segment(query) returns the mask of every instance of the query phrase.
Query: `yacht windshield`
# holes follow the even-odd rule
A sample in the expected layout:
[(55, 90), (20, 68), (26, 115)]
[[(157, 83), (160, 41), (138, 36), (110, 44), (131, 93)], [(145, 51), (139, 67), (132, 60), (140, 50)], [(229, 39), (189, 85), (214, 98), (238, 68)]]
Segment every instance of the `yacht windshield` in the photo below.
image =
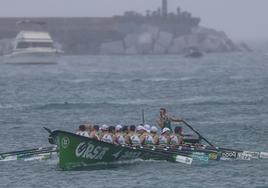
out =
[(53, 48), (53, 44), (49, 42), (19, 42), (17, 46), (17, 49), (30, 48)]
[(39, 47), (52, 48), (53, 47), (52, 43), (46, 42), (33, 42), (32, 45), (32, 47)]
[(18, 42), (17, 48), (28, 48), (32, 45), (30, 43), (24, 42), (20, 42), (19, 44)]

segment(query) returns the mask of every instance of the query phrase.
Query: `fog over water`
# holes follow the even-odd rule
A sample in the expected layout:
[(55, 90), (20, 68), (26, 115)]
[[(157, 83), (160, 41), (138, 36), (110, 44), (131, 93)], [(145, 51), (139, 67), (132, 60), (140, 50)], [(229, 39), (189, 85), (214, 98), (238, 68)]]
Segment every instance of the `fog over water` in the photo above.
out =
[[(194, 16), (201, 17), (202, 20), (201, 25), (225, 31), (232, 39), (268, 39), (268, 25), (264, 23), (264, 19), (268, 17), (267, 6), (268, 8), (268, 0), (262, 0), (255, 1), (251, 0), (201, 0), (169, 0), (169, 9), (175, 11), (176, 7), (180, 6), (184, 10), (191, 12)], [(33, 16), (40, 17), (62, 17), (69, 16), (67, 17), (96, 16), (111, 16), (117, 14), (123, 14), (124, 11), (129, 10), (133, 10), (144, 13), (147, 10), (154, 10), (161, 6), (161, 0), (112, 0), (67, 0), (22, 0), (0, 0), (1, 4), (0, 9), (0, 17), (29, 17)]]

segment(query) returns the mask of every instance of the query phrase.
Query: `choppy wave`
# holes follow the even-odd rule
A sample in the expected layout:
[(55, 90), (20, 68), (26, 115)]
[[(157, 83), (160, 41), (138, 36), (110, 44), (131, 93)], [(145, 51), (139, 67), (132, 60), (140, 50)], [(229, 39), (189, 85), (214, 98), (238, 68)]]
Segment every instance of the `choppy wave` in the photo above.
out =
[(20, 109), (25, 108), (33, 106), (29, 104), (30, 105), (25, 104), (21, 104), (17, 103), (18, 104), (0, 104), (0, 109)]
[(188, 98), (180, 100), (180, 102), (185, 104), (192, 105), (212, 105), (210, 106), (217, 105), (255, 105), (262, 104), (266, 103), (266, 100), (264, 98), (246, 99), (237, 98), (229, 97), (209, 97), (199, 96), (201, 97), (196, 97)]
[(6, 104), (0, 104), (0, 109), (7, 109), (16, 107), (16, 105)]
[[(195, 77), (180, 77), (176, 78), (158, 77), (152, 77), (150, 78), (133, 78), (125, 79), (127, 78), (120, 79), (114, 78), (107, 80), (106, 78), (102, 81), (111, 82), (125, 83), (130, 82), (172, 82), (183, 81), (187, 81), (195, 79), (198, 79)], [(81, 79), (66, 79), (60, 81), (71, 83), (84, 83), (96, 81), (92, 78), (85, 78)]]
[(103, 106), (126, 105), (164, 105), (183, 105), (206, 106), (204, 105), (210, 106), (214, 106), (235, 105), (233, 106), (241, 105), (239, 106), (248, 105), (260, 105), (267, 104), (268, 100), (263, 98), (249, 99), (251, 100), (244, 99), (232, 98), (210, 97), (204, 97), (195, 97), (180, 99), (173, 99), (175, 98), (166, 99), (119, 99), (96, 102), (72, 102), (52, 103), (26, 104), (0, 104), (0, 109), (15, 109), (19, 110), (24, 109), (39, 109), (43, 110), (50, 109), (66, 109), (64, 110), (73, 109), (83, 109)]

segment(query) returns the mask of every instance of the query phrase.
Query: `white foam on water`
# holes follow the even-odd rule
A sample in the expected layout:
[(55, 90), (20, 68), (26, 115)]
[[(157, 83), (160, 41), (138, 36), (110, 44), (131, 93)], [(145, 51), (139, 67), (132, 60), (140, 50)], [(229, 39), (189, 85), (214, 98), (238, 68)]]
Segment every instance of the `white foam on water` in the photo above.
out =
[(4, 162), (8, 161), (12, 161), (17, 160), (17, 156), (15, 154), (14, 156), (10, 156), (6, 157), (2, 160), (0, 160), (1, 161), (6, 161)]

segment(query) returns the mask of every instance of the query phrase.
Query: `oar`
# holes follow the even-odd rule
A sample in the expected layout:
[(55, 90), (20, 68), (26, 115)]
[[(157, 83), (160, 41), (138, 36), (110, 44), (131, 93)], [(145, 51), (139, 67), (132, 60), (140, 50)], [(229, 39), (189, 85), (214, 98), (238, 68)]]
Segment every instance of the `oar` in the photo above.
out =
[(202, 139), (205, 141), (216, 150), (219, 150), (211, 143), (198, 132), (190, 125), (186, 122), (186, 121), (182, 120), (183, 123), (193, 131)]
[(10, 152), (0, 153), (0, 158), (4, 158), (10, 156), (21, 155), (34, 154), (38, 153), (37, 154), (43, 153), (56, 151), (56, 148), (54, 147), (45, 147), (43, 148), (36, 148), (24, 150), (14, 151)]
[(184, 156), (186, 157), (190, 157), (194, 160), (205, 162), (208, 162), (209, 158), (209, 154), (213, 153), (214, 154), (218, 154), (214, 151), (210, 151), (194, 150), (191, 148), (180, 148), (170, 147), (162, 145), (156, 146), (154, 145), (153, 147), (151, 144), (151, 147), (155, 150), (165, 153), (171, 154)]
[(50, 146), (52, 147), (43, 147), (30, 149), (15, 151), (0, 153), (1, 156), (6, 155), (4, 156), (9, 155), (13, 155), (27, 153), (38, 151), (44, 151), (51, 150), (55, 149), (55, 146)]
[[(179, 146), (175, 146), (167, 147), (168, 146), (162, 147), (162, 149), (167, 150), (173, 152), (183, 151), (188, 152), (186, 151), (191, 152), (204, 153), (209, 155), (211, 154), (215, 156), (210, 159), (213, 160), (220, 160), (222, 156), (222, 160), (227, 159), (225, 158), (232, 159), (241, 160), (260, 159), (268, 159), (268, 152), (264, 152), (246, 151), (241, 150), (226, 148), (222, 148), (220, 147), (216, 149), (214, 147), (208, 146), (197, 147), (195, 146), (189, 146), (177, 145)], [(230, 157), (227, 156), (231, 154), (236, 156), (234, 157), (235, 156)], [(157, 146), (160, 147), (162, 146)]]
[(191, 165), (193, 160), (191, 157), (186, 156), (177, 154), (178, 153), (173, 153), (165, 151), (155, 150), (155, 148), (149, 148), (146, 146), (141, 146), (137, 149), (141, 149), (139, 150), (144, 151), (152, 154), (158, 156), (162, 157), (167, 160), (169, 161), (182, 163), (186, 164)]
[(144, 109), (142, 109), (142, 124), (145, 125), (145, 120)]
[(56, 151), (47, 151), (45, 152), (39, 152), (33, 153), (21, 154), (5, 156), (4, 158), (0, 158), (0, 162), (3, 161), (7, 161), (22, 160), (27, 161), (40, 159), (39, 160), (49, 159), (53, 154), (56, 154)]

